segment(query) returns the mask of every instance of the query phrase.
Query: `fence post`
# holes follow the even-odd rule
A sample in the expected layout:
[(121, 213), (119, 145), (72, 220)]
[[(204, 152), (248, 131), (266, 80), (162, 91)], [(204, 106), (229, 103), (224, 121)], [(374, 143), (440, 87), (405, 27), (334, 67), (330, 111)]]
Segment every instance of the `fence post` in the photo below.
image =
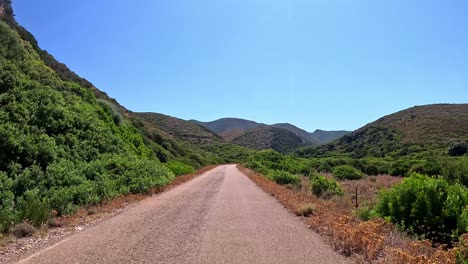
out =
[(358, 187), (356, 187), (355, 190), (355, 206), (357, 210), (358, 207)]

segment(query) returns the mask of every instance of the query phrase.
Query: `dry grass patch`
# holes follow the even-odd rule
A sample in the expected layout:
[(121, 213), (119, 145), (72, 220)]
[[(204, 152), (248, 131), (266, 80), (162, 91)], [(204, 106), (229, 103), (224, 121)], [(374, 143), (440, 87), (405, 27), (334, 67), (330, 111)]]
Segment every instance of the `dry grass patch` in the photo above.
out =
[(308, 217), (314, 213), (315, 209), (315, 205), (310, 203), (300, 206), (297, 210), (297, 215), (300, 216)]

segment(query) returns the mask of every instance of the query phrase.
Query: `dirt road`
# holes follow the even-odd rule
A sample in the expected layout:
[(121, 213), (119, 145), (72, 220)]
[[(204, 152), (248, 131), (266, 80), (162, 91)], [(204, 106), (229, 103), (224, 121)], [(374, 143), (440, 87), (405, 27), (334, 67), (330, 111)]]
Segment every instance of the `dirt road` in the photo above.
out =
[(318, 235), (309, 230), (299, 219), (288, 212), (273, 198), (261, 190), (233, 165), (219, 167), (197, 178), (170, 191), (146, 200), (116, 216), (100, 223), (57, 244), (19, 262), (40, 264), (53, 263), (252, 263), (256, 264), (267, 263), (347, 263), (348, 261), (325, 244)]

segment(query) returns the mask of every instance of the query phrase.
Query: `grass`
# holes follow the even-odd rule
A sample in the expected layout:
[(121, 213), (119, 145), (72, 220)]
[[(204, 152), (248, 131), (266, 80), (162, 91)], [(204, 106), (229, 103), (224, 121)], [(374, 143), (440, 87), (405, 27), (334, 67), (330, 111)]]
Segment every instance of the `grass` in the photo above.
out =
[(308, 217), (314, 213), (315, 209), (315, 205), (310, 203), (300, 206), (297, 210), (297, 215), (300, 216)]

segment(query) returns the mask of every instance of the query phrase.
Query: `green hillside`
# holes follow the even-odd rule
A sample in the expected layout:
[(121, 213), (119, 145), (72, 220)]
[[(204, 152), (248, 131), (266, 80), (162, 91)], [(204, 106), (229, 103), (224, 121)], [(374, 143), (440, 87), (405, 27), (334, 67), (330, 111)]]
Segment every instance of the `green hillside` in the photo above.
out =
[(275, 150), (279, 152), (286, 153), (293, 151), (301, 146), (302, 146), (302, 139), (291, 131), (285, 129), (268, 126), (262, 126), (248, 132), (233, 140), (233, 143), (246, 147), (259, 150), (264, 149), (271, 149)]
[(344, 154), (359, 158), (366, 156), (381, 157), (390, 156), (397, 157), (419, 152), (432, 151), (445, 152), (454, 143), (468, 141), (468, 104), (439, 104), (433, 105), (417, 106), (383, 117), (329, 144), (315, 148), (305, 148), (298, 151), (299, 155), (307, 157), (316, 156), (326, 156), (340, 154)]
[[(33, 36), (15, 21), (10, 1), (0, 1), (0, 199), (0, 232), (8, 230), (12, 225), (26, 220), (35, 225), (40, 225), (46, 221), (54, 210), (60, 215), (69, 214), (75, 211), (77, 207), (95, 203), (128, 193), (142, 193), (165, 185), (174, 179), (174, 173), (179, 174), (204, 165), (229, 162), (242, 158), (250, 152), (243, 147), (219, 144), (196, 144), (182, 134), (168, 134), (170, 124), (151, 124), (122, 106), (88, 82), (75, 74), (45, 51), (41, 50)], [(217, 136), (201, 127), (196, 127), (207, 136), (218, 141)], [(181, 130), (191, 130), (191, 126)], [(184, 122), (184, 126), (192, 123)]]
[(339, 138), (340, 138), (345, 135), (351, 133), (350, 131), (327, 131), (318, 129), (311, 133), (310, 132), (310, 137), (314, 140), (320, 145), (322, 144), (326, 144)]
[(196, 167), (209, 164), (242, 162), (245, 158), (253, 152), (253, 150), (224, 141), (221, 137), (203, 127), (188, 121), (165, 115), (154, 113), (130, 113), (131, 118), (133, 123), (140, 129), (149, 145), (153, 146), (154, 152), (161, 156), (160, 160), (178, 160)]

